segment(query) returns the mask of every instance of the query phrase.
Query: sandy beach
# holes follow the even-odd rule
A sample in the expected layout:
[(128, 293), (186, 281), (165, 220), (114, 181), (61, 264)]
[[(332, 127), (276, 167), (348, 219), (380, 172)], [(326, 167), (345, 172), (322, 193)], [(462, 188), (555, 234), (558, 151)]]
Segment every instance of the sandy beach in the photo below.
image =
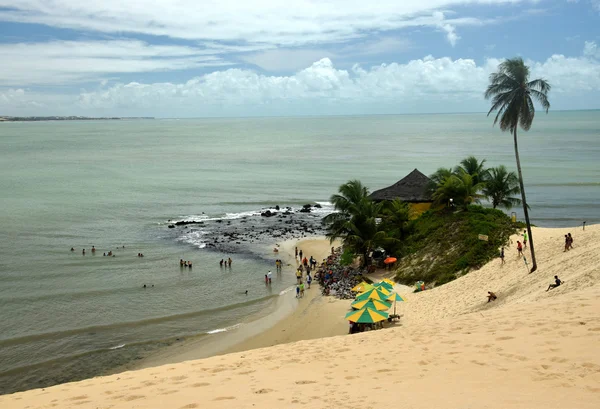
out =
[[(133, 362), (117, 371), (142, 369), (224, 354), (310, 339), (346, 334), (349, 329), (343, 315), (349, 310), (349, 302), (331, 297), (323, 297), (317, 283), (311, 289), (307, 289), (303, 298), (296, 299), (293, 291), (281, 296), (267, 316), (261, 317), (234, 330), (224, 333), (216, 334), (210, 338), (192, 339), (168, 347), (142, 360)], [(300, 240), (288, 240), (279, 244), (279, 253), (275, 256), (282, 260), (286, 269), (295, 269), (299, 261), (295, 256), (295, 246), (302, 250), (304, 255), (312, 256), (320, 261), (326, 258), (331, 252), (332, 244), (324, 236)], [(332, 246), (338, 247), (341, 242), (335, 241)], [(290, 286), (295, 282), (291, 279)]]
[[(403, 316), (399, 327), (348, 336), (343, 315), (351, 303), (322, 296), (315, 285), (291, 314), (259, 334), (227, 348), (229, 354), (132, 371), (0, 397), (1, 408), (206, 408), (275, 408), (296, 406), (311, 408), (362, 408), (386, 405), (414, 408), (596, 408), (600, 406), (600, 315), (600, 224), (581, 229), (533, 229), (539, 271), (529, 275), (513, 244), (506, 249), (506, 263), (502, 266), (499, 259), (448, 284), (420, 293), (401, 293), (408, 300), (398, 306)], [(574, 250), (563, 252), (564, 235), (568, 232), (574, 233)], [(545, 292), (556, 274), (565, 282), (561, 287)], [(486, 291), (493, 291), (499, 296), (496, 301), (487, 304)]]

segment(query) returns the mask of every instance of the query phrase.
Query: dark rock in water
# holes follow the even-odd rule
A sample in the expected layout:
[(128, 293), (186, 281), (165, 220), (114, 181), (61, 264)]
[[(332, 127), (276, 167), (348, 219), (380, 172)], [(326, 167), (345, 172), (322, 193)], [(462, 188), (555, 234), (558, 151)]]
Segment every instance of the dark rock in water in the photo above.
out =
[(175, 225), (171, 224), (172, 225), (168, 225), (168, 228), (175, 228)]
[(280, 206), (278, 204), (277, 206), (276, 204), (275, 209), (279, 211), (280, 210)]
[(179, 226), (193, 224), (198, 224), (202, 225), (205, 223), (201, 221), (179, 221), (174, 224), (175, 226)]
[(261, 216), (268, 217), (274, 216), (278, 214), (277, 212), (271, 212), (270, 210), (266, 210), (266, 211), (261, 213)]
[(305, 204), (303, 207), (303, 209), (304, 209), (310, 208), (309, 209), (313, 206), (310, 204)]
[(309, 207), (304, 207), (298, 211), (301, 213), (309, 213), (311, 212), (311, 208)]
[(322, 208), (322, 206), (321, 205), (317, 203), (318, 204), (316, 204), (312, 207), (318, 208)]

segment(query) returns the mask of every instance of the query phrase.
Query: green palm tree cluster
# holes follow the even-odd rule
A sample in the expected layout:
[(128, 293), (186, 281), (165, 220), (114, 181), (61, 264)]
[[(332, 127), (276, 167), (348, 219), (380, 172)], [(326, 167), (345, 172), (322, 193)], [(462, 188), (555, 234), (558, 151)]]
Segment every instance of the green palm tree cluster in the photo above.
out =
[(485, 168), (485, 159), (479, 161), (475, 156), (469, 156), (461, 161), (454, 169), (440, 168), (430, 176), (432, 183), (432, 195), (435, 204), (466, 209), (470, 204), (480, 203), (482, 198), (487, 198), (494, 208), (501, 207), (509, 209), (513, 206), (522, 203), (519, 199), (512, 196), (520, 192), (517, 178), (514, 172), (509, 172), (503, 165), (493, 168)]
[(375, 202), (370, 199), (368, 190), (359, 180), (352, 180), (339, 187), (339, 193), (333, 195), (330, 199), (337, 212), (330, 214), (323, 219), (323, 223), (327, 228), (327, 237), (332, 241), (336, 239), (342, 239), (344, 247), (350, 250), (355, 254), (363, 255), (363, 263), (367, 262), (369, 253), (377, 247), (388, 247), (399, 240), (392, 235), (401, 232), (408, 220), (408, 206), (398, 201), (388, 202)]

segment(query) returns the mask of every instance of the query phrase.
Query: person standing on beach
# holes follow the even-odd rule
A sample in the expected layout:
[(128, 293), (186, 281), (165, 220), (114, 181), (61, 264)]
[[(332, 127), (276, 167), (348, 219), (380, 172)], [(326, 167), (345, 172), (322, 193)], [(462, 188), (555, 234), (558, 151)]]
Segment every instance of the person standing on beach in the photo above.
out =
[(505, 260), (504, 247), (501, 248), (500, 256), (501, 260), (501, 264), (504, 264), (505, 262)]
[(570, 245), (568, 235), (565, 235), (565, 242), (564, 249), (563, 253), (564, 252), (568, 251), (570, 246), (568, 245)]
[(298, 258), (298, 249), (299, 248), (295, 247), (295, 258)]
[(298, 285), (301, 281), (302, 279), (302, 272), (299, 268), (296, 272), (297, 281)]
[(296, 289), (296, 298), (299, 298), (300, 296), (300, 286), (301, 285), (297, 284)]
[(568, 245), (569, 249), (573, 249), (573, 239), (571, 233), (568, 233)]
[(523, 256), (522, 249), (523, 251), (523, 247), (520, 241), (517, 241), (517, 245), (518, 255), (519, 257)]
[(305, 287), (304, 283), (302, 282), (301, 281), (300, 288), (300, 297), (302, 298), (304, 297)]
[(270, 285), (272, 282), (272, 272), (269, 270), (267, 274), (268, 284)]
[(527, 247), (527, 242), (528, 238), (527, 231), (524, 231), (523, 236), (523, 248), (526, 249)]
[(228, 266), (231, 267), (232, 261), (232, 260), (229, 256), (228, 261)]
[(299, 250), (299, 254), (298, 252), (300, 259), (301, 262), (302, 260), (303, 253), (302, 250)]

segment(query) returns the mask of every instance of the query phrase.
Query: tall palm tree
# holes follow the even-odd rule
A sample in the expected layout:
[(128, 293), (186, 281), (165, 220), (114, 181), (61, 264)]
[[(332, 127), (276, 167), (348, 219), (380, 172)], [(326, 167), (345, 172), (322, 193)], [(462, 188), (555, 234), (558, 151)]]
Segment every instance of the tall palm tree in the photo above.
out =
[(385, 202), (385, 203), (382, 209), (382, 228), (391, 236), (399, 238), (400, 240), (404, 238), (407, 232), (408, 223), (411, 215), (411, 210), (409, 204), (398, 199), (393, 199), (395, 200)]
[(369, 252), (376, 247), (387, 243), (388, 236), (379, 225), (378, 219), (384, 203), (375, 203), (368, 197), (369, 191), (357, 180), (353, 180), (339, 186), (339, 193), (331, 196), (331, 201), (337, 211), (328, 215), (322, 220), (327, 229), (327, 237), (332, 241), (339, 238), (343, 240), (343, 245), (355, 253), (363, 255), (363, 264), (367, 262)]
[(500, 206), (510, 210), (513, 206), (521, 204), (521, 200), (512, 196), (520, 193), (519, 180), (514, 172), (509, 172), (504, 165), (498, 167), (489, 169), (489, 175), (486, 181), (483, 189), (483, 193), (491, 202), (494, 209)]
[(444, 180), (453, 174), (453, 170), (450, 168), (442, 168), (437, 169), (435, 173), (431, 174), (429, 177), (430, 181), (428, 185), (429, 191), (433, 194), (438, 187), (444, 182)]
[(531, 127), (535, 113), (535, 109), (532, 98), (538, 101), (547, 113), (550, 107), (547, 95), (551, 88), (550, 84), (545, 79), (536, 79), (529, 82), (529, 67), (524, 64), (522, 58), (507, 59), (498, 66), (498, 71), (489, 76), (490, 83), (485, 93), (485, 99), (492, 99), (492, 105), (487, 115), (494, 111), (498, 111), (494, 121), (494, 126), (499, 120), (501, 131), (510, 131), (513, 135), (515, 152), (523, 209), (527, 227), (532, 261), (531, 273), (537, 270), (537, 266), (525, 192), (518, 148), (517, 130), (518, 126), (527, 132)]
[(473, 184), (478, 184), (485, 181), (488, 173), (487, 169), (484, 167), (486, 159), (479, 161), (475, 156), (469, 156), (461, 161), (459, 165), (454, 168), (454, 173), (459, 174), (461, 170), (468, 174), (472, 176), (473, 180)]

